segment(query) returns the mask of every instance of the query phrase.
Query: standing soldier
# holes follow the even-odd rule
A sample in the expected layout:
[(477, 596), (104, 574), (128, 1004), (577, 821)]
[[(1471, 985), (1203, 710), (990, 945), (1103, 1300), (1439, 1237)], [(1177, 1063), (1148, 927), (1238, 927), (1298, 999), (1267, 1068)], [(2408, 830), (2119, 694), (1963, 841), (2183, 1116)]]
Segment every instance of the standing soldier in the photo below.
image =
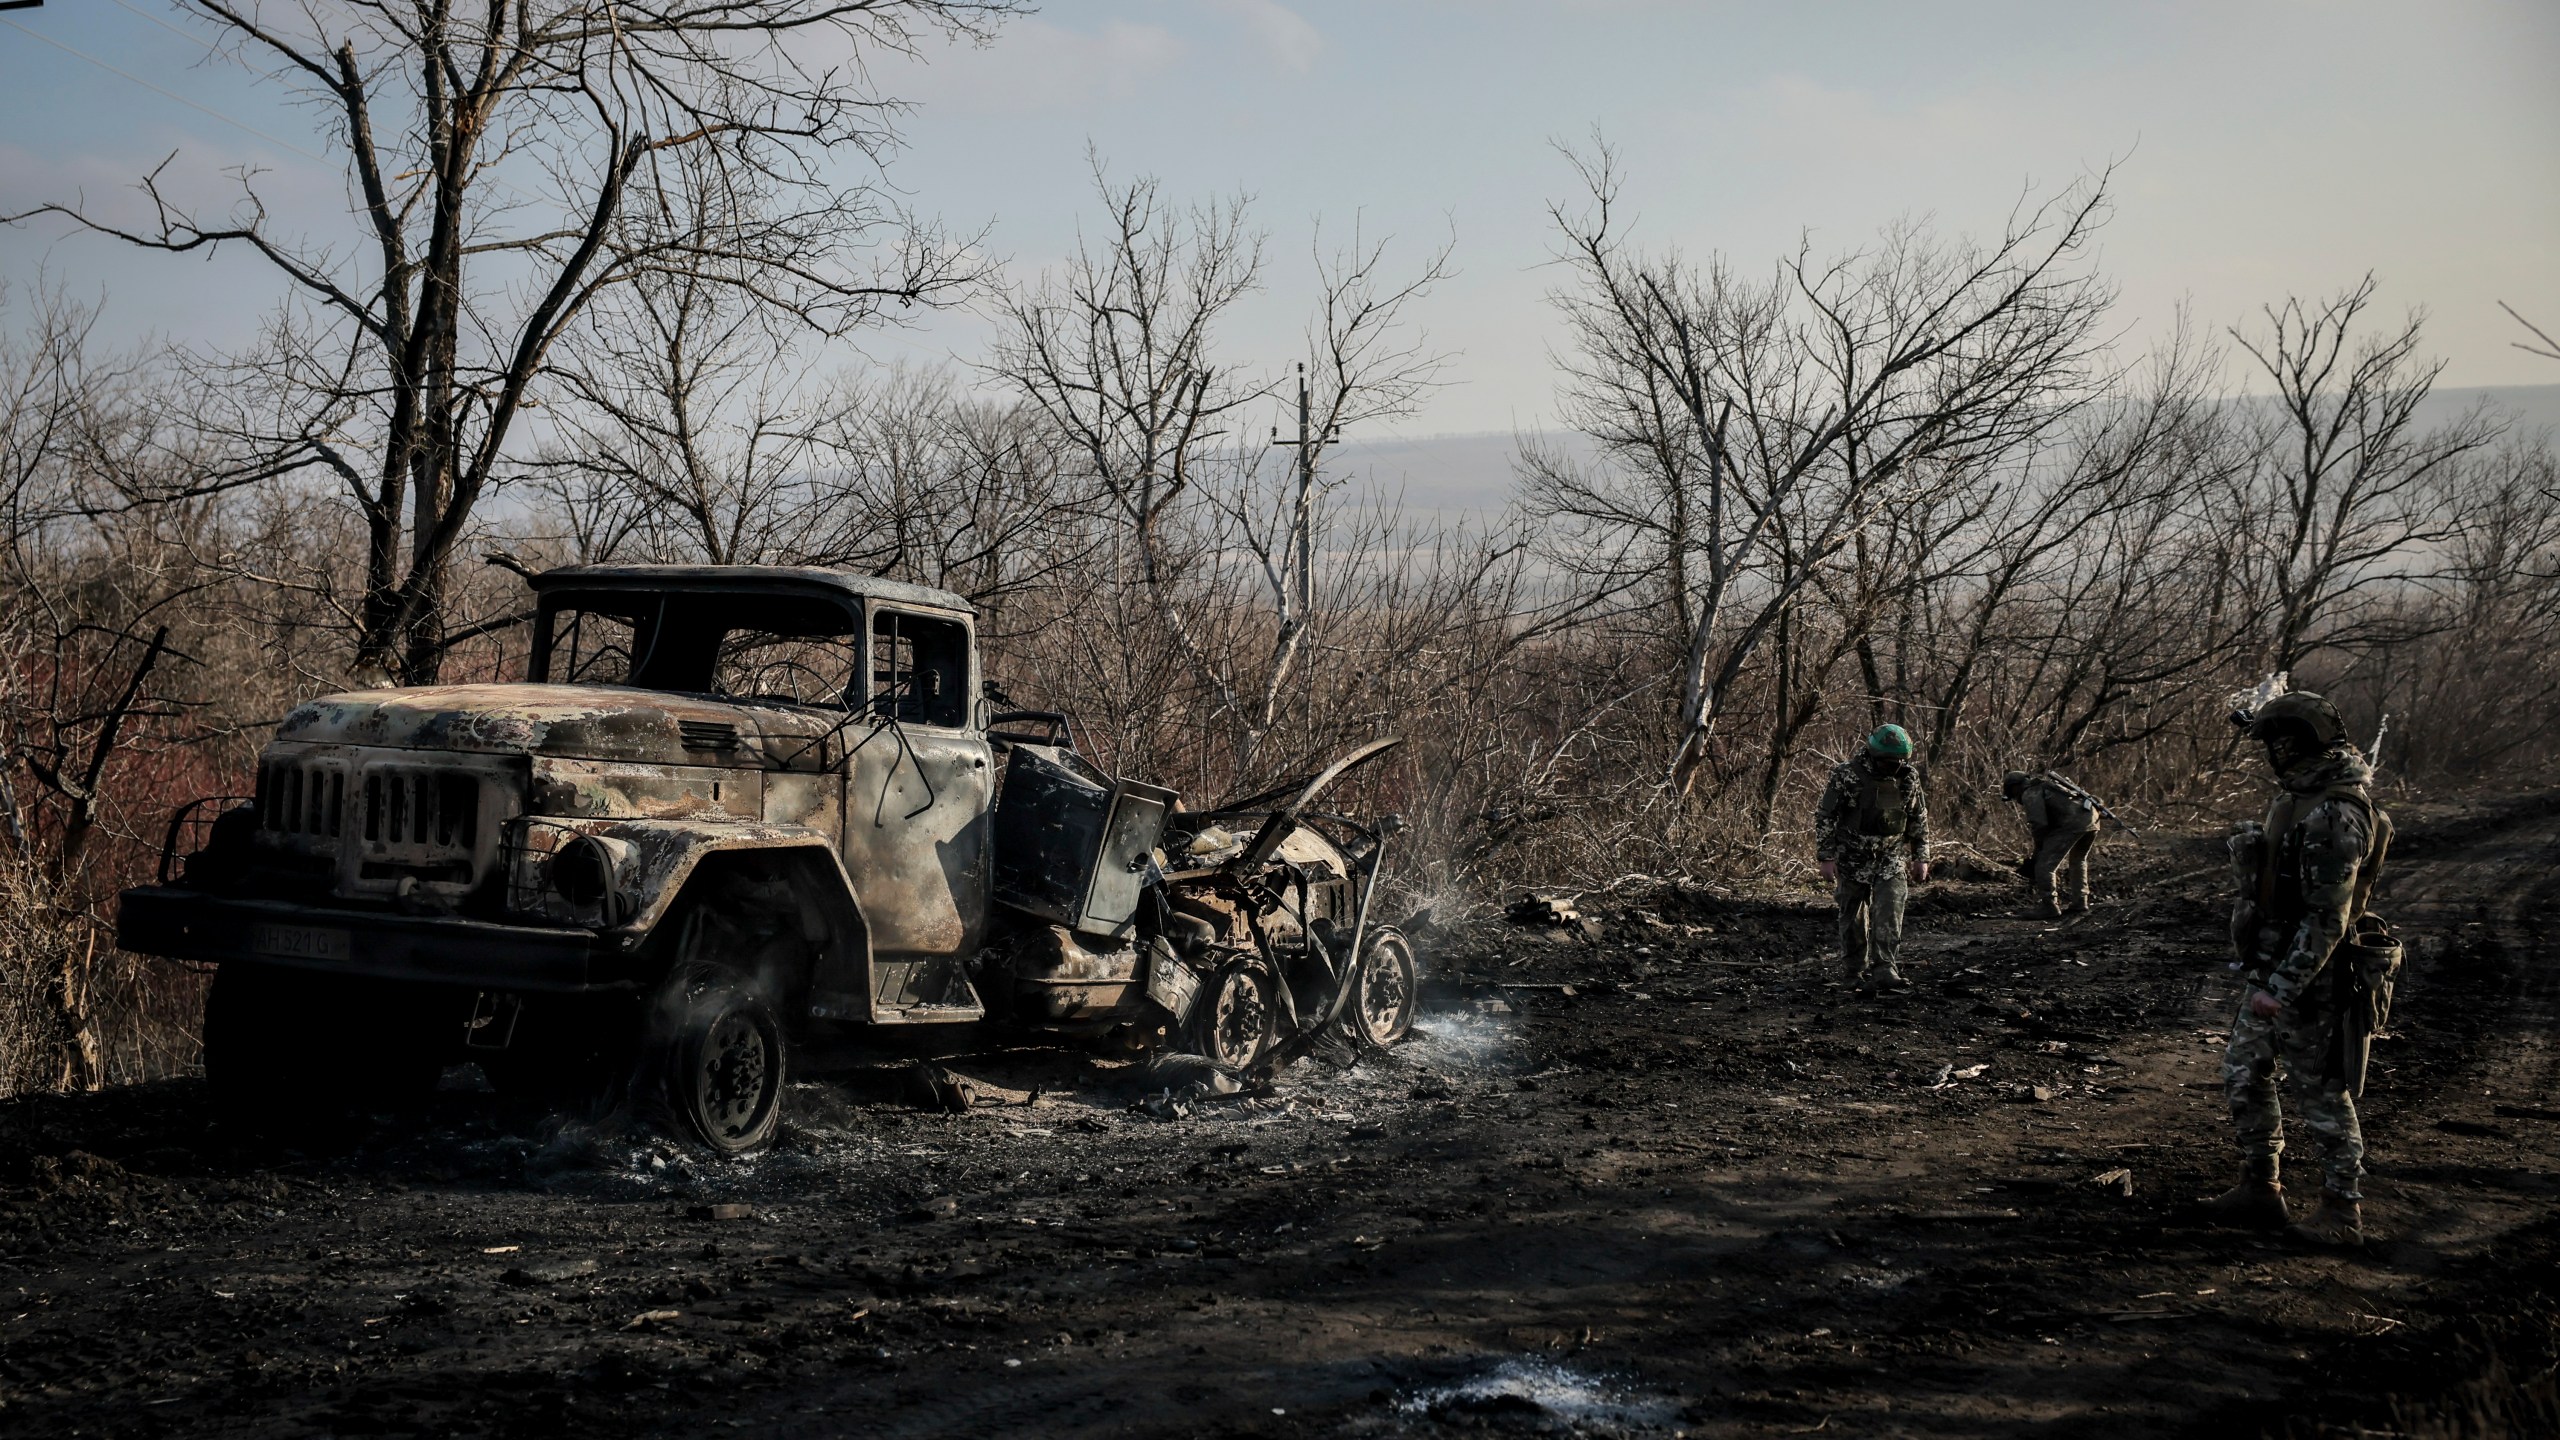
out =
[(2052, 772), (2009, 772), (2003, 777), (2003, 797), (2021, 806), (2034, 844), (2026, 875), (2031, 898), (2030, 914), (2043, 918), (2087, 911), (2089, 903), (2088, 863), (2100, 825), (2100, 802), (2076, 784)]
[(2385, 1008), (2397, 943), (2359, 944), (2359, 927), (2387, 852), (2392, 823), (2367, 792), (2372, 769), (2348, 739), (2337, 709), (2318, 694), (2298, 691), (2269, 700), (2248, 719), (2249, 735), (2263, 743), (2282, 787), (2261, 827), (2244, 825), (2233, 841), (2234, 863), (2244, 887), (2234, 914), (2234, 939), (2247, 980), (2225, 1052), (2225, 1084), (2240, 1155), (2240, 1183), (2202, 1207), (2226, 1224), (2283, 1228), (2289, 1217), (2278, 1174), (2283, 1141), (2276, 1077), (2278, 1068), (2320, 1155), (2324, 1185), (2318, 1209), (2290, 1232), (2315, 1244), (2361, 1245), (2360, 1200), (2363, 1148), (2356, 1102), (2378, 992)]
[(1929, 869), (1927, 798), (1916, 769), (1910, 762), (1913, 742), (1902, 726), (1887, 724), (1866, 738), (1863, 755), (1836, 766), (1816, 809), (1815, 824), (1817, 855), (1823, 877), (1834, 884), (1847, 983), (1867, 992), (1878, 983), (1899, 987), (1903, 982), (1897, 960), (1909, 884), (1925, 881)]

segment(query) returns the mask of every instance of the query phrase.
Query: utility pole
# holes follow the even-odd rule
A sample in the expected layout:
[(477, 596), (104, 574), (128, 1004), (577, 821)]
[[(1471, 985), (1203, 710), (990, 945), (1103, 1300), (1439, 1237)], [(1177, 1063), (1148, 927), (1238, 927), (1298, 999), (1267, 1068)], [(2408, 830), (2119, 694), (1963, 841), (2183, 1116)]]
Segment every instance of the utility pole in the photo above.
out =
[(1339, 440), (1339, 426), (1330, 426), (1321, 437), (1314, 432), (1310, 393), (1304, 361), (1297, 362), (1297, 438), (1283, 441), (1274, 426), (1271, 443), (1277, 446), (1293, 446), (1297, 449), (1296, 480), (1291, 498), (1291, 524), (1284, 563), (1290, 571), (1284, 602), (1283, 625), (1294, 619), (1300, 622), (1312, 611), (1312, 520), (1318, 458), (1321, 448)]

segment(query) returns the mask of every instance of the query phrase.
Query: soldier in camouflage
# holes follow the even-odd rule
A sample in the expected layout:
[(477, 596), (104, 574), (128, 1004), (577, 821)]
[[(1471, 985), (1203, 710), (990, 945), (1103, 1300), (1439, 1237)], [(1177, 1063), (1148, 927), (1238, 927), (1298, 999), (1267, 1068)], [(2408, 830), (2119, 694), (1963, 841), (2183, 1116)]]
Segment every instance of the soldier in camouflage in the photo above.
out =
[(2027, 871), (2031, 914), (2046, 919), (2086, 911), (2089, 903), (2089, 858), (2100, 828), (2100, 808), (2095, 798), (2074, 783), (2054, 773), (2009, 771), (2003, 778), (2003, 796), (2020, 807), (2029, 826), (2033, 849)]
[(2226, 1092), (2239, 1151), (2241, 1178), (2233, 1189), (2204, 1203), (2207, 1214), (2224, 1222), (2270, 1229), (2286, 1227), (2289, 1217), (2278, 1173), (2283, 1141), (2278, 1071), (2320, 1156), (2323, 1188), (2317, 1211), (2289, 1230), (2299, 1238), (2326, 1245), (2360, 1245), (2363, 1142), (2342, 1039), (2355, 981), (2340, 945), (2355, 934), (2387, 852), (2391, 823), (2367, 792), (2373, 770), (2349, 740), (2336, 708), (2316, 693), (2294, 692), (2264, 703), (2249, 721), (2249, 733), (2264, 744), (2282, 787), (2262, 826), (2243, 826), (2233, 840), (2234, 869), (2242, 884), (2232, 936), (2246, 980), (2224, 1058)]
[(1866, 738), (1864, 753), (1835, 767), (1815, 814), (1816, 852), (1823, 876), (1835, 886), (1846, 983), (1864, 991), (1903, 984), (1897, 961), (1909, 885), (1927, 879), (1929, 856), (1927, 800), (1920, 777), (1912, 762), (1912, 737), (1899, 725), (1885, 725)]

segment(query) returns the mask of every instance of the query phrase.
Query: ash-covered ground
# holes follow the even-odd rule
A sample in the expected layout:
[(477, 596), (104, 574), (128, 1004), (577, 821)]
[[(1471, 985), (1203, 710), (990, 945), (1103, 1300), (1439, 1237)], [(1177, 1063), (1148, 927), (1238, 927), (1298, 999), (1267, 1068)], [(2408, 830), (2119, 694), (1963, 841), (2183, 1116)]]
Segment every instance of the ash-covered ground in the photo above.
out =
[(2507, 1434), (2552, 1430), (2560, 1128), (2551, 1036), (2560, 821), (2541, 800), (2508, 810), (2408, 809), (2383, 906), (2416, 944), (2369, 1099), (2368, 1251), (2347, 1256), (2192, 1226), (2181, 1209), (2229, 1180), (2217, 1057), (2235, 986), (2221, 967), (2219, 846), (2207, 839), (2103, 847), (2099, 909), (2068, 925), (2014, 918), (2018, 895), (1998, 885), (1935, 885), (1913, 906), (1907, 994), (1865, 1001), (1835, 987), (1827, 905), (1743, 903), (1691, 891), (1596, 903), (1594, 929), (1487, 925), (1425, 935), (1433, 1006), (1408, 1046), (1345, 1070), (1302, 1062), (1269, 1097), (1170, 1107), (1129, 1063), (958, 1036), (936, 1058), (976, 1092), (966, 1114), (917, 1109), (907, 1053), (813, 1057), (775, 1152), (719, 1163), (614, 1124), (571, 1123), (502, 1101), (458, 1068), (433, 1106), (294, 1152), (236, 1144), (213, 1127), (197, 1083), (0, 1103), (0, 1428), (10, 1435), (1442, 1435)]

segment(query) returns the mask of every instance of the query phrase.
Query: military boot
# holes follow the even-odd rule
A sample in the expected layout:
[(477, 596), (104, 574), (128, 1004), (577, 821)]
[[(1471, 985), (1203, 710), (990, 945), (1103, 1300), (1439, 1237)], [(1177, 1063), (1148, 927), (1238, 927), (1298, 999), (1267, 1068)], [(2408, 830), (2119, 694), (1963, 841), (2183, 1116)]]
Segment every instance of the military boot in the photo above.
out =
[(2276, 1230), (2284, 1228), (2290, 1218), (2280, 1182), (2245, 1169), (2239, 1183), (2223, 1193), (2198, 1203), (2196, 1211), (2212, 1223), (2246, 1229)]
[(2363, 1244), (2359, 1200), (2324, 1187), (2317, 1209), (2304, 1220), (2288, 1227), (2288, 1234), (2301, 1241), (2326, 1247), (2355, 1248)]

